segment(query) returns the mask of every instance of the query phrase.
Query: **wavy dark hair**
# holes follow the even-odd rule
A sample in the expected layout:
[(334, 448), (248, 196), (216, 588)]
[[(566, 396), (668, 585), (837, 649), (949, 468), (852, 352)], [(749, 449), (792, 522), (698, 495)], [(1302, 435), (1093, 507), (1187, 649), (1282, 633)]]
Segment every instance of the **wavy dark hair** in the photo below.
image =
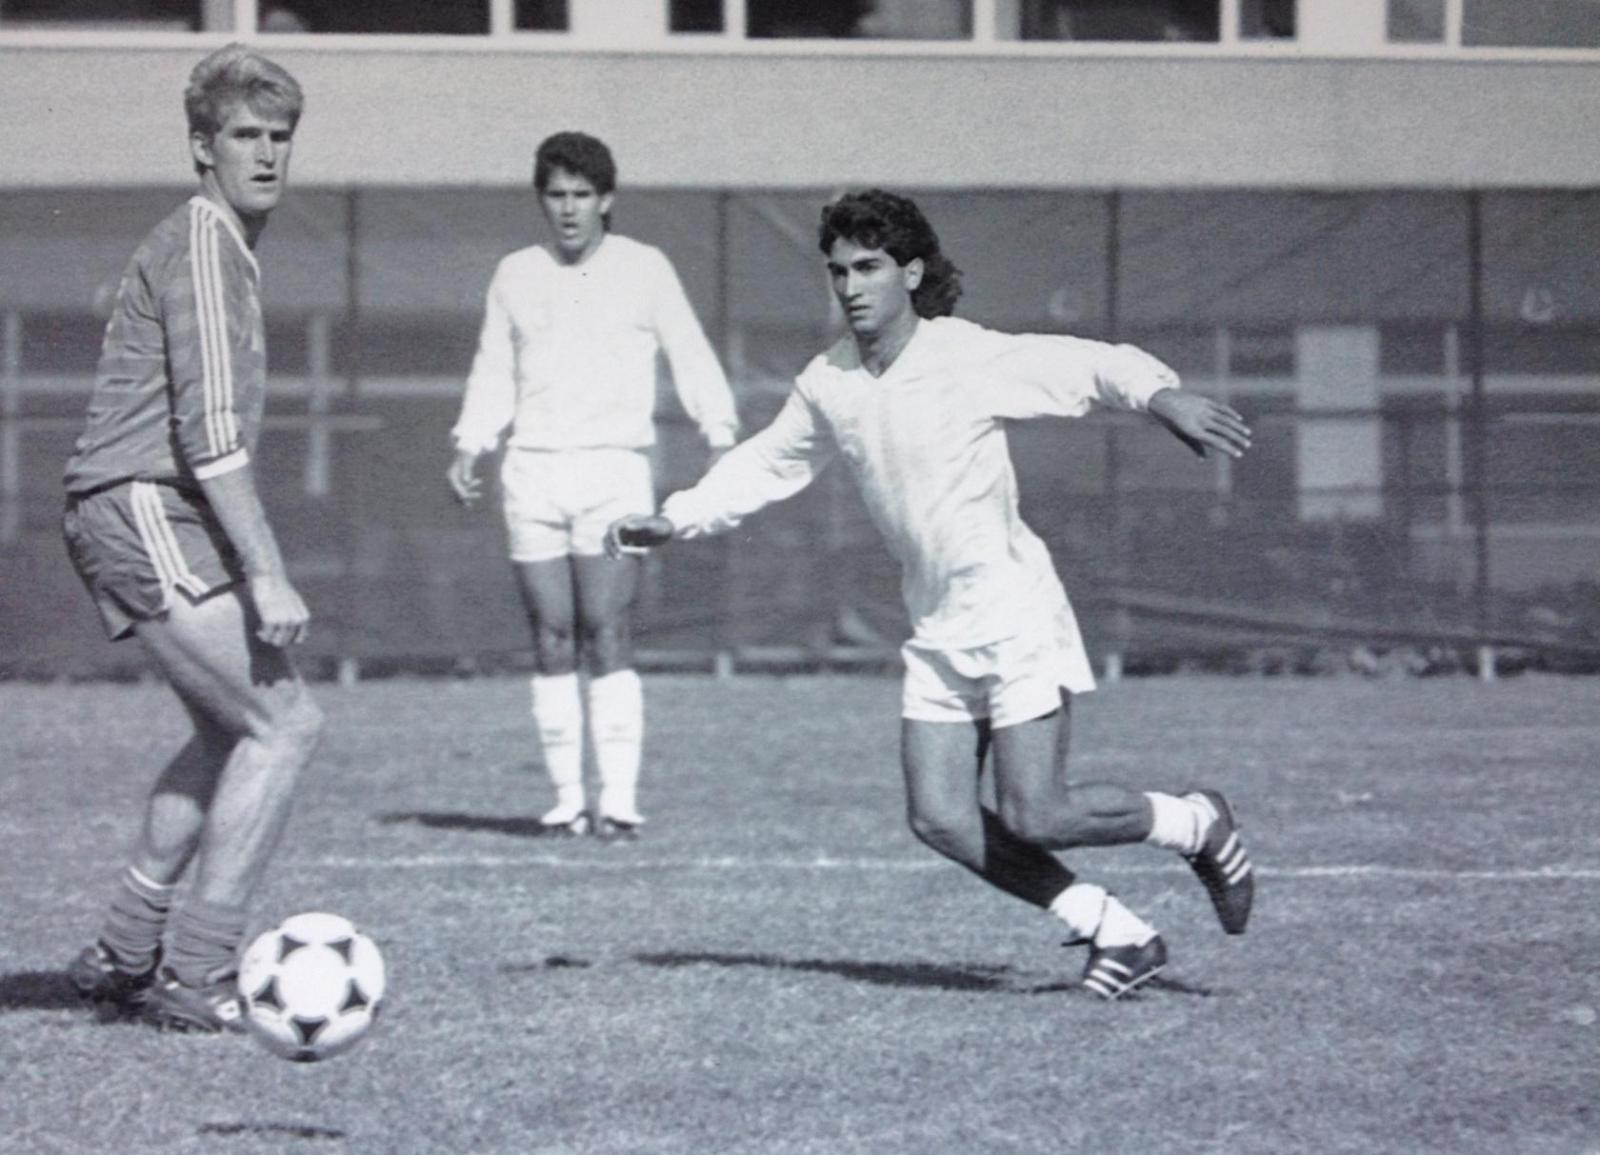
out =
[(599, 139), (581, 132), (567, 131), (550, 135), (539, 145), (536, 153), (533, 182), (536, 189), (543, 191), (555, 169), (560, 168), (588, 180), (600, 196), (614, 192), (617, 180), (617, 167), (609, 148)]
[(915, 259), (922, 259), (925, 269), (920, 284), (912, 293), (912, 304), (919, 317), (932, 318), (951, 314), (962, 291), (962, 272), (942, 252), (937, 234), (915, 203), (909, 198), (876, 188), (844, 195), (823, 207), (819, 231), (819, 248), (826, 256), (840, 237), (867, 248), (882, 249), (903, 266)]

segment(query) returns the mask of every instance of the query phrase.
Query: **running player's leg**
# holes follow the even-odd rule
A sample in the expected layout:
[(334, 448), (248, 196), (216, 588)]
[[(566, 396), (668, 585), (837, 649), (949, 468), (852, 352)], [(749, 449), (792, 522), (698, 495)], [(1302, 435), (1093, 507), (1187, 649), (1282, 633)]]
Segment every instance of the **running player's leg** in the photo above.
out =
[(1057, 850), (1079, 847), (1116, 845), (1143, 841), (1152, 828), (1151, 804), (1143, 794), (1111, 782), (1071, 783), (1068, 770), (1071, 739), (1071, 695), (1062, 691), (1059, 706), (1025, 721), (996, 725), (992, 738), (998, 812), (1010, 831), (1026, 841)]
[[(1228, 933), (1241, 933), (1248, 919), (1253, 884), (1248, 857), (1238, 839), (1233, 816), (1223, 796), (1213, 791), (1197, 791), (1180, 796), (1158, 791), (1138, 791), (1110, 782), (1074, 783), (1069, 776), (1072, 694), (1058, 688), (1060, 706), (1027, 721), (994, 727), (994, 757), (999, 814), (1009, 830), (1021, 838), (1052, 850), (1146, 842), (1183, 854), (1206, 887), (1221, 924)], [(1044, 703), (1037, 690), (1024, 694), (1021, 682), (1011, 685), (1012, 703), (1026, 713)]]
[(247, 921), (247, 904), (280, 840), (290, 812), (296, 781), (320, 742), (323, 716), (284, 650), (261, 643), (254, 635), (254, 620), (239, 589), (231, 588), (197, 603), (176, 597), (167, 616), (139, 624), (138, 638), (189, 709), (217, 729), (235, 736), (233, 747), (209, 784), (197, 773), (166, 799), (176, 811), (184, 794), (198, 807), (209, 786), (191, 894), (172, 922), (161, 979), (151, 993), (145, 1013), (163, 1024), (214, 1030), (237, 1017), (231, 982)]
[(543, 762), (556, 796), (554, 806), (541, 817), (540, 823), (554, 831), (584, 833), (588, 822), (583, 776), (583, 709), (577, 669), (575, 587), (571, 558), (565, 555), (513, 563), (533, 638), (535, 672), (530, 681), (531, 709)]
[[(1112, 783), (1072, 785), (1066, 777), (1071, 728), (1070, 697), (1063, 692), (1059, 708), (1026, 721), (994, 726), (993, 757), (1001, 825), (1015, 836), (1039, 847), (1059, 848), (1069, 837), (1072, 845), (1108, 845), (1141, 840), (1149, 831), (1148, 805), (1142, 796)], [(1167, 948), (1154, 927), (1142, 920), (1100, 885), (1075, 881), (1051, 900), (1049, 909), (1074, 930), (1075, 938), (1091, 945), (1082, 980), (1088, 990), (1107, 999), (1117, 999), (1147, 983), (1166, 966)], [(1034, 816), (1048, 808), (1054, 824), (1049, 825)]]
[(643, 820), (638, 808), (637, 793), (642, 758), (643, 700), (641, 680), (633, 667), (631, 613), (638, 585), (639, 559), (630, 557), (615, 559), (602, 555), (575, 555), (579, 651), (589, 675), (587, 686), (588, 717), (601, 787), (598, 806), (603, 834), (634, 834)]
[(979, 784), (987, 723), (937, 722), (902, 719), (902, 765), (906, 788), (908, 824), (918, 839), (938, 853), (963, 866), (1001, 890), (1036, 906), (1046, 907), (1073, 882), (1073, 876), (1052, 855), (1013, 836), (994, 814), (981, 806)]

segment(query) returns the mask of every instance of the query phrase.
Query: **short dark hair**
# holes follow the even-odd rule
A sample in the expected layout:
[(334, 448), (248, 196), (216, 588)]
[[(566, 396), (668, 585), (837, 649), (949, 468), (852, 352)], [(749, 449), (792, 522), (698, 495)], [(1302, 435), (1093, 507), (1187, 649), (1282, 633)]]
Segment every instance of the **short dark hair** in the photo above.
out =
[(909, 198), (878, 189), (847, 194), (823, 207), (819, 231), (819, 248), (826, 256), (840, 237), (869, 248), (882, 249), (902, 266), (918, 258), (925, 264), (922, 280), (912, 294), (913, 307), (919, 316), (927, 319), (951, 314), (961, 293), (961, 272), (942, 252), (938, 236), (917, 205)]
[(611, 152), (601, 140), (582, 132), (564, 131), (549, 136), (539, 146), (536, 153), (533, 182), (536, 189), (543, 191), (555, 169), (562, 169), (588, 180), (600, 196), (614, 192), (617, 179), (617, 168)]

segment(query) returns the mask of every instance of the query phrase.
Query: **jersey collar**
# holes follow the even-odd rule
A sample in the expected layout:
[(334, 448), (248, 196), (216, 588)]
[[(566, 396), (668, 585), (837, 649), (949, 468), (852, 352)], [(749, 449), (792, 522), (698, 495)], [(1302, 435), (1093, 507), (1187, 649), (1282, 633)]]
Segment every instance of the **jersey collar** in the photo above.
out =
[(246, 242), (237, 225), (230, 215), (208, 198), (201, 194), (196, 194), (190, 198), (190, 206), (196, 206), (210, 214), (223, 225), (234, 240), (241, 252), (246, 258), (255, 274), (259, 279), (260, 269), (256, 257)]

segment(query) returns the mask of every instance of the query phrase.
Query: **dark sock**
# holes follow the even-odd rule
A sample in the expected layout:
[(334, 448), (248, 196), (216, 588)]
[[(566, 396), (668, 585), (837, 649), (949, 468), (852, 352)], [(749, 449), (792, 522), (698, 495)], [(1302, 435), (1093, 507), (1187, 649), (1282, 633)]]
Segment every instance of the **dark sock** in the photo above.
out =
[(100, 941), (120, 969), (135, 973), (148, 969), (153, 962), (159, 949), (173, 899), (174, 886), (156, 884), (129, 865), (121, 874), (100, 934)]
[(165, 963), (180, 983), (190, 987), (203, 987), (237, 971), (238, 950), (247, 924), (247, 912), (241, 907), (226, 907), (191, 899), (173, 917)]

